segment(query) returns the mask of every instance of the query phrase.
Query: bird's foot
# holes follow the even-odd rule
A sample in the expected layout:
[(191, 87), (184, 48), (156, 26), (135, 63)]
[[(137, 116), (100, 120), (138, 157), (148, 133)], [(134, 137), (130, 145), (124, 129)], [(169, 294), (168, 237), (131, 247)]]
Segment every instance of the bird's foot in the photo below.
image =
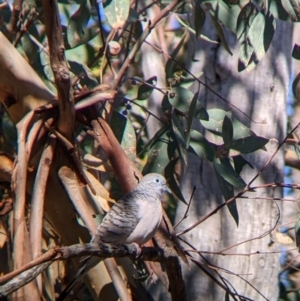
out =
[(136, 252), (137, 255), (136, 256), (137, 259), (140, 255), (142, 251), (141, 246), (134, 242), (133, 243), (135, 246), (137, 251)]

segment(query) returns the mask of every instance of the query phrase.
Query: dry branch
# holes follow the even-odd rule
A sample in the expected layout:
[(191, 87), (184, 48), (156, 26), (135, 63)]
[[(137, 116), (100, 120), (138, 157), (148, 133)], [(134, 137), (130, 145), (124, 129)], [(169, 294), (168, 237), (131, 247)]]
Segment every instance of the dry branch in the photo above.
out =
[(59, 107), (58, 131), (72, 143), (73, 143), (74, 139), (75, 114), (73, 96), (71, 92), (71, 85), (69, 69), (65, 55), (65, 50), (58, 6), (57, 1), (47, 0), (42, 0), (45, 19), (46, 33), (48, 38), (50, 58), (51, 67), (54, 75), (57, 92)]
[(129, 257), (133, 259), (161, 262), (174, 261), (174, 253), (168, 249), (164, 250), (151, 247), (143, 247), (141, 248), (135, 244), (123, 245), (101, 244), (87, 243), (85, 244), (78, 244), (66, 247), (56, 247), (48, 251), (41, 256), (17, 270), (10, 273), (4, 276), (0, 277), (0, 283), (6, 283), (0, 287), (0, 296), (10, 294), (34, 279), (46, 268), (54, 261), (70, 259), (74, 257), (91, 256), (96, 256), (102, 258), (118, 258)]

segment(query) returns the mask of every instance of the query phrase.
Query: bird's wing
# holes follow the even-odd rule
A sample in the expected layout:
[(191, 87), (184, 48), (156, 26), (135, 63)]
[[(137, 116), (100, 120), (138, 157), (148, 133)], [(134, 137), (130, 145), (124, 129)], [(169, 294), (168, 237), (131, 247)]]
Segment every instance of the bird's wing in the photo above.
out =
[(125, 198), (119, 200), (111, 209), (107, 214), (98, 228), (95, 236), (99, 235), (102, 242), (107, 243), (115, 243), (120, 244), (125, 243), (126, 238), (130, 235), (135, 228), (141, 218), (138, 215), (138, 210), (139, 210), (137, 202), (132, 200), (127, 197), (123, 197)]

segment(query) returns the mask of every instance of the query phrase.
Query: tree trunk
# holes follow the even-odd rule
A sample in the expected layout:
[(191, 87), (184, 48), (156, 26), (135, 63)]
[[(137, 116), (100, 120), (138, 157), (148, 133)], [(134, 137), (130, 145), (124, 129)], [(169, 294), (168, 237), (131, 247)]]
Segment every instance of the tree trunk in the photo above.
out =
[[(216, 45), (200, 40), (196, 43), (195, 61), (189, 70), (194, 74), (202, 70), (205, 74), (200, 79), (216, 92), (249, 116), (249, 118), (232, 108), (233, 115), (242, 122), (251, 128), (257, 135), (278, 140), (269, 142), (266, 146), (267, 151), (260, 150), (244, 157), (253, 165), (254, 169), (245, 166), (241, 175), (247, 184), (262, 168), (286, 135), (286, 99), (288, 95), (292, 45), (292, 24), (277, 21), (277, 28), (271, 45), (267, 53), (254, 70), (237, 73), (239, 47), (235, 36), (227, 30), (226, 38), (233, 54), (231, 57), (221, 45)], [(202, 251), (211, 252), (211, 254), (202, 254), (209, 262), (209, 264), (193, 253), (194, 257), (199, 259), (205, 268), (221, 283), (228, 286), (230, 290), (257, 301), (262, 300), (276, 300), (278, 293), (279, 254), (263, 253), (279, 251), (279, 244), (275, 241), (274, 232), (262, 236), (275, 226), (281, 210), (282, 203), (264, 199), (238, 199), (239, 224), (238, 228), (226, 207), (221, 210), (184, 236), (195, 248)], [(176, 232), (182, 231), (213, 210), (224, 201), (211, 164), (194, 156), (190, 156), (187, 172), (182, 180), (182, 191), (188, 201), (195, 184), (197, 189), (193, 198), (188, 217), (176, 228)], [(190, 269), (184, 267), (188, 296), (188, 300), (225, 300), (225, 291), (196, 267), (192, 264)], [(276, 156), (259, 178), (255, 181), (253, 185), (283, 181), (284, 151), (282, 147)], [(229, 109), (223, 101), (201, 85), (200, 90), (202, 104), (207, 108), (224, 108)], [(280, 188), (258, 189), (254, 192), (248, 193), (248, 197), (282, 197), (282, 192)], [(203, 34), (214, 40), (218, 40), (215, 32), (207, 21)], [(180, 202), (178, 206), (176, 219), (180, 221), (186, 210), (186, 205)], [(225, 253), (233, 254), (224, 256), (212, 254), (230, 247)], [(226, 282), (222, 281), (218, 274), (225, 278)], [(211, 264), (220, 268), (212, 269)], [(258, 254), (249, 256), (253, 252)]]

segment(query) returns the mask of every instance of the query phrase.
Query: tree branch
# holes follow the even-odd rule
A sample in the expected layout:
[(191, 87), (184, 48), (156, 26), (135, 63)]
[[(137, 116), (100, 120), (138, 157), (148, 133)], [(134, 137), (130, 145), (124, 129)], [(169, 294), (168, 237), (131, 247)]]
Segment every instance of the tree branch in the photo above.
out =
[(54, 75), (58, 98), (60, 115), (59, 113), (58, 128), (59, 132), (72, 143), (74, 139), (75, 114), (73, 96), (71, 92), (71, 85), (69, 69), (65, 55), (65, 50), (58, 6), (57, 1), (47, 0), (42, 0), (45, 19), (46, 31), (48, 40), (51, 66)]
[(66, 247), (56, 247), (48, 251), (38, 258), (18, 269), (4, 276), (0, 277), (0, 283), (6, 283), (0, 287), (0, 297), (7, 296), (34, 279), (54, 261), (60, 260), (64, 260), (75, 257), (88, 256), (96, 256), (102, 258), (116, 258), (129, 257), (133, 259), (147, 260), (149, 261), (172, 262), (174, 259), (174, 252), (168, 250), (170, 249), (162, 250), (157, 248), (145, 247), (140, 248), (137, 244), (121, 245), (103, 244), (88, 243), (84, 244), (77, 244)]

